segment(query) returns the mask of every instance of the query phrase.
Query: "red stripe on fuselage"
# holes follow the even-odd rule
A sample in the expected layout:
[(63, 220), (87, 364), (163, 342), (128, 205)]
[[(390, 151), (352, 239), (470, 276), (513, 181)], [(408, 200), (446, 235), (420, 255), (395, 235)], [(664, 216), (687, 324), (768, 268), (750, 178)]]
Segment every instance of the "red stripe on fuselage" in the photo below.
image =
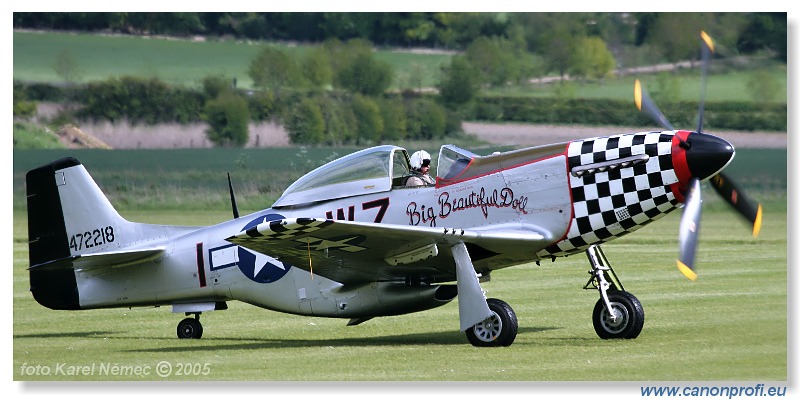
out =
[(684, 203), (686, 192), (692, 175), (689, 169), (686, 157), (686, 150), (680, 145), (682, 141), (686, 141), (690, 135), (690, 131), (680, 130), (675, 132), (675, 135), (672, 140), (672, 148), (671, 153), (673, 165), (673, 169), (677, 177), (678, 181), (670, 186), (672, 192), (679, 203)]
[(199, 280), (201, 288), (206, 286), (206, 280), (204, 264), (203, 249), (203, 242), (197, 243), (196, 248), (196, 254), (198, 273)]
[[(457, 184), (505, 171), (528, 165), (543, 161), (557, 157), (562, 156), (566, 157), (566, 150), (565, 152), (553, 154), (533, 160), (527, 161), (514, 165), (482, 173), (474, 176), (458, 179), (458, 177), (446, 180), (437, 177), (437, 182), (435, 186), (437, 189)], [(473, 158), (468, 166), (469, 167), (474, 160)], [(567, 168), (569, 171), (568, 162), (567, 164)], [(467, 168), (463, 171), (466, 172)]]
[(569, 165), (569, 155), (568, 153), (570, 145), (574, 142), (568, 142), (565, 147), (563, 154), (566, 159), (566, 167), (567, 187), (569, 192), (570, 204), (570, 215), (566, 229), (560, 238), (556, 241), (546, 246), (545, 249), (562, 241), (566, 239), (569, 233), (573, 220), (575, 216), (574, 207), (574, 197), (573, 197), (571, 181), (572, 181), (571, 168)]

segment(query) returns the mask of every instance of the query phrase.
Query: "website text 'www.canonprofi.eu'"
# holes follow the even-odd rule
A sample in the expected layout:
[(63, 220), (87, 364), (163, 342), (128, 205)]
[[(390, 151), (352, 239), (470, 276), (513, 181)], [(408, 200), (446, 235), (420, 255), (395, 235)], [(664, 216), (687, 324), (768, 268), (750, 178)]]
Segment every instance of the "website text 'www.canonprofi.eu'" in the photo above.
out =
[(762, 383), (748, 386), (739, 385), (732, 386), (641, 386), (641, 397), (726, 397), (730, 399), (738, 397), (782, 397), (786, 396), (787, 386), (768, 386)]

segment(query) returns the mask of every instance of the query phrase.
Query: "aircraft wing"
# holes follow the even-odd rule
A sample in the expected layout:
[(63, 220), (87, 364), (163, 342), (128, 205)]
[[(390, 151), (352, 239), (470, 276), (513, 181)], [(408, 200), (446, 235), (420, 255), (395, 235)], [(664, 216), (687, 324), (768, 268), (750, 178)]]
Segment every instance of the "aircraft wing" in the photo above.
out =
[(150, 260), (154, 260), (163, 254), (165, 249), (162, 246), (153, 248), (102, 252), (71, 256), (32, 266), (28, 270), (42, 270), (65, 269), (92, 270), (102, 268), (122, 267)]
[(284, 262), (345, 284), (354, 282), (407, 279), (435, 282), (455, 280), (456, 268), (450, 247), (460, 242), (465, 244), (477, 272), (483, 272), (513, 264), (522, 253), (529, 259), (553, 240), (534, 229), (510, 226), (465, 230), (448, 228), (411, 226), (322, 219), (294, 218), (263, 223), (225, 239), (230, 242), (273, 257)]

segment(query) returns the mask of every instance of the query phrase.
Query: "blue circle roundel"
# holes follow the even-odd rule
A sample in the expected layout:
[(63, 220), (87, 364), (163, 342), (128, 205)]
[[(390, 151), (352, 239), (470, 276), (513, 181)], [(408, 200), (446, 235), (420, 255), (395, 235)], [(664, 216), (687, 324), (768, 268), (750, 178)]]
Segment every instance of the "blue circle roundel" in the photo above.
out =
[[(241, 272), (248, 278), (259, 283), (271, 283), (276, 281), (283, 277), (290, 269), (291, 265), (283, 263), (269, 256), (255, 252), (241, 246), (238, 246), (238, 266)], [(262, 223), (282, 219), (286, 217), (278, 214), (268, 214), (259, 217), (246, 224), (242, 229), (243, 231)]]

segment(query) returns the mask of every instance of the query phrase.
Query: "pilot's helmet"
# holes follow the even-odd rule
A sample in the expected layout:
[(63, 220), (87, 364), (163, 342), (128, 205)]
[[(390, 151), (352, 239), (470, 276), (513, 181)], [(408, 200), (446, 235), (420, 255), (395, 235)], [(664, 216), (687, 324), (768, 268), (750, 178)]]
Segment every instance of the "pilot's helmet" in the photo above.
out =
[(430, 154), (423, 150), (421, 150), (412, 154), (410, 158), (410, 164), (413, 169), (418, 170), (423, 166), (429, 166), (431, 159)]

